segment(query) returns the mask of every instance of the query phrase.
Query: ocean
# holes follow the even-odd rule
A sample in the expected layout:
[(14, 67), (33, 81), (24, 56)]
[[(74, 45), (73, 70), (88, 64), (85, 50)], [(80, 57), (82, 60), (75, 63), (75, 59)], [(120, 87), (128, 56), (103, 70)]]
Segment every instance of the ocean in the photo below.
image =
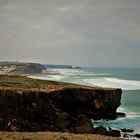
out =
[(122, 89), (122, 93), (121, 104), (117, 111), (126, 113), (126, 117), (124, 118), (119, 118), (115, 120), (104, 120), (94, 121), (94, 126), (99, 126), (101, 125), (106, 127), (119, 128), (117, 129), (125, 128), (134, 129), (136, 133), (140, 133), (140, 68), (94, 68), (64, 69), (58, 69), (52, 68), (54, 69), (47, 69), (47, 72), (42, 74), (30, 75), (29, 77), (46, 80), (52, 80), (79, 84), (93, 86), (107, 87), (120, 88)]

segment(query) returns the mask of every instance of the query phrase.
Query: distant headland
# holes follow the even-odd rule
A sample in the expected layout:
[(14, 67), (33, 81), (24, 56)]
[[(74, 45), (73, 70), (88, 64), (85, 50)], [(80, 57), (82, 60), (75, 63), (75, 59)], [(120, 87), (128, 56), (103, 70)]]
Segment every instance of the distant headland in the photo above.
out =
[(63, 65), (47, 64), (34, 63), (28, 62), (13, 62), (3, 61), (5, 62), (0, 62), (0, 74), (34, 74), (41, 73), (48, 68), (63, 68), (61, 69), (65, 68), (72, 69), (78, 68), (78, 69), (82, 67), (77, 66), (67, 65)]

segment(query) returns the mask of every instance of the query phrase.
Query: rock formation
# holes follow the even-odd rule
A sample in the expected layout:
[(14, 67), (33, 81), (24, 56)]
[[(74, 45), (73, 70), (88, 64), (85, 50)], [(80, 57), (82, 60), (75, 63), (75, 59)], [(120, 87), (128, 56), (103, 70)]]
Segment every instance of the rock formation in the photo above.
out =
[(115, 119), (117, 116), (116, 109), (119, 107), (121, 98), (121, 89), (110, 89), (94, 87), (83, 86), (50, 81), (37, 80), (21, 76), (0, 76), (0, 130), (13, 131), (60, 131), (64, 132), (85, 133), (95, 133), (92, 125), (90, 119)]
[(42, 65), (38, 63), (33, 63), (17, 62), (0, 62), (1, 70), (0, 68), (1, 73), (8, 74), (31, 74), (38, 73), (42, 73), (43, 70), (46, 70), (46, 68)]

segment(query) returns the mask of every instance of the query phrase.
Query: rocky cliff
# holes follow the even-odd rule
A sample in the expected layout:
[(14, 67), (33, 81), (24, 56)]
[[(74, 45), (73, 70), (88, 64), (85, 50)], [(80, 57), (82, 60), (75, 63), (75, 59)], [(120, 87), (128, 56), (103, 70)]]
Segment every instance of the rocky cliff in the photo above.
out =
[(0, 62), (0, 72), (6, 74), (31, 74), (38, 73), (42, 73), (43, 70), (46, 70), (46, 68), (42, 65), (38, 63), (34, 63), (20, 62)]
[(21, 76), (6, 76), (2, 75), (4, 76), (0, 76), (0, 130), (15, 131), (60, 131), (64, 132), (85, 133), (93, 133), (94, 130), (91, 124), (90, 120), (91, 118), (96, 119), (115, 119), (117, 116), (116, 109), (119, 107), (121, 98), (121, 89), (109, 89), (103, 88), (82, 86), (73, 84), (69, 84), (57, 82), (49, 81), (37, 80)]

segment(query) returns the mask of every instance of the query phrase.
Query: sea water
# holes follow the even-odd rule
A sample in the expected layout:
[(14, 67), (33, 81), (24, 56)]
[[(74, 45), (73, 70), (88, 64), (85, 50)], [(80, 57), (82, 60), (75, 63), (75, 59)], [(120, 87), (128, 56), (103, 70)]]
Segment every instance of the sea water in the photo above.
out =
[(123, 92), (122, 91), (121, 105), (118, 109), (117, 111), (126, 113), (127, 116), (125, 118), (121, 118), (114, 120), (104, 120), (96, 121), (95, 120), (94, 125), (99, 126), (101, 125), (106, 127), (119, 128), (117, 129), (125, 128), (134, 129), (136, 133), (140, 133), (140, 68), (83, 68), (79, 69), (48, 69), (49, 73), (48, 72), (43, 74), (34, 75), (28, 76), (30, 77), (39, 79), (50, 80), (60, 81), (64, 82), (80, 84), (84, 85), (95, 86), (104, 87), (121, 88)]

